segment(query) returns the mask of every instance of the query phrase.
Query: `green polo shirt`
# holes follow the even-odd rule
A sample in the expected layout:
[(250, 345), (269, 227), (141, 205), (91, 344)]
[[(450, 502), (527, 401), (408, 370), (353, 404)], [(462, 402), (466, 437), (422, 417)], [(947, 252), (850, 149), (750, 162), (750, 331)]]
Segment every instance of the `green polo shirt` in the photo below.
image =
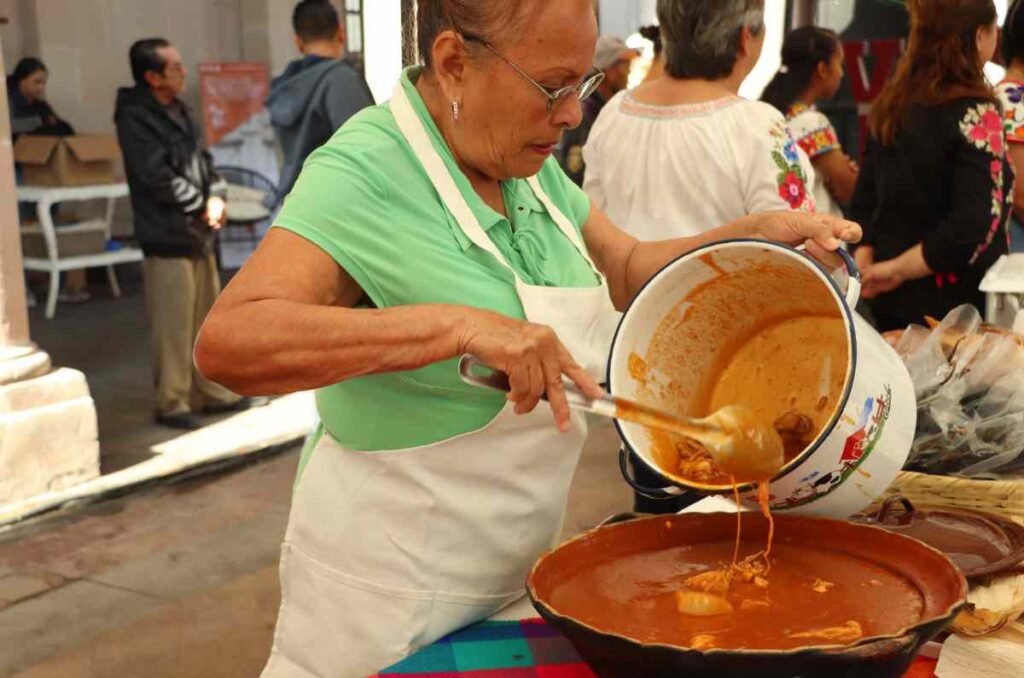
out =
[[(326, 144), (310, 155), (275, 224), (297, 234), (321, 248), (352, 276), (378, 308), (431, 303), (464, 305), (492, 310), (514, 318), (525, 318), (511, 271), (471, 242), (444, 205), (398, 127), (387, 103), (362, 111), (345, 124)], [(457, 361), (451, 360), (413, 371), (354, 378), (316, 391), (317, 408), (327, 431), (342, 445), (360, 451), (404, 449), (429, 444), (478, 429), (493, 419), (505, 404), (501, 395), (463, 384), (457, 373)], [(402, 74), (402, 83), (433, 143), (486, 234), (527, 284), (562, 287), (591, 287), (599, 284), (594, 272), (535, 197), (526, 180), (512, 179), (501, 183), (508, 219), (485, 204), (459, 169), (414, 86), (419, 70), (411, 67)], [(537, 176), (548, 197), (580, 229), (591, 210), (589, 199), (550, 158)]]

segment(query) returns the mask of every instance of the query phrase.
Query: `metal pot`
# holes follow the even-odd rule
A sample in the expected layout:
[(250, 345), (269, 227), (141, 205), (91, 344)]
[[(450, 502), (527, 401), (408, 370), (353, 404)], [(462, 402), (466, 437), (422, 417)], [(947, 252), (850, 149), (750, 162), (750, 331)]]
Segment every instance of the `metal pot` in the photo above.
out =
[[(761, 240), (735, 240), (708, 245), (672, 262), (647, 283), (622, 318), (610, 355), (608, 377), (610, 391), (618, 396), (668, 408), (678, 407), (680, 386), (691, 387), (710, 373), (717, 360), (752, 331), (773, 319), (818, 313), (841, 317), (845, 328), (848, 361), (842, 396), (818, 437), (780, 471), (771, 484), (771, 509), (845, 519), (868, 506), (890, 486), (908, 457), (916, 426), (916, 403), (912, 381), (899, 356), (869, 324), (854, 311), (860, 293), (859, 272), (847, 252), (839, 253), (846, 265), (833, 276), (805, 252)], [(722, 493), (732, 488), (703, 485), (672, 476), (658, 466), (648, 432), (643, 426), (616, 421), (624, 446), (620, 462), (626, 480), (640, 493), (657, 498), (695, 490), (707, 494)], [(665, 333), (670, 330), (674, 359), (661, 365), (661, 385), (654, 388), (631, 373), (631, 359), (647, 355), (654, 341), (664, 342)], [(627, 463), (629, 453), (671, 485), (666, 489), (647, 488), (635, 482)], [(686, 308), (686, 298), (718, 279), (725, 280), (717, 303)], [(756, 498), (752, 486), (744, 486), (744, 500), (752, 506)]]

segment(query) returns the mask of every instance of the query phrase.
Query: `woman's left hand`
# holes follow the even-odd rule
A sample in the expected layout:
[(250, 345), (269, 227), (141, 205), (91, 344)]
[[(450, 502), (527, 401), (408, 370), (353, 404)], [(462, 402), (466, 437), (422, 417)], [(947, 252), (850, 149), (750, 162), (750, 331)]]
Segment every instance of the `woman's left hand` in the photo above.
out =
[(871, 299), (894, 290), (901, 286), (907, 280), (897, 260), (894, 259), (874, 264), (862, 272), (862, 292), (861, 296), (865, 299)]
[(861, 227), (854, 222), (830, 215), (788, 211), (779, 211), (750, 215), (744, 219), (749, 230), (747, 236), (793, 245), (812, 243), (828, 251), (833, 251), (839, 248), (843, 242), (850, 243), (859, 242), (862, 236)]

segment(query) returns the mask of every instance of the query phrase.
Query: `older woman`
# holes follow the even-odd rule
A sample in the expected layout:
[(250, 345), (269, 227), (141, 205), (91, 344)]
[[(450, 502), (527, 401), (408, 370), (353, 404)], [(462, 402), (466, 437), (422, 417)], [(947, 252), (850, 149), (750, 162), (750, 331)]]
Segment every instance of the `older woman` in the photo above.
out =
[(809, 210), (814, 203), (809, 190), (812, 166), (791, 138), (784, 116), (768, 104), (739, 98), (738, 90), (759, 59), (765, 38), (764, 0), (659, 0), (657, 7), (665, 53), (665, 76), (648, 82), (612, 100), (603, 111), (583, 152), (587, 170), (583, 187), (598, 208), (606, 211), (610, 219), (640, 239), (657, 239), (699, 234), (742, 216), (768, 210)]
[[(716, 237), (761, 237), (797, 243), (808, 238), (827, 249), (860, 237), (857, 225), (829, 217), (784, 213), (744, 218), (705, 236), (654, 244), (640, 243), (613, 226), (563, 174), (551, 155), (562, 133), (581, 121), (580, 100), (595, 89), (591, 66), (597, 31), (592, 0), (419, 0), (418, 32), (424, 66), (406, 69), (389, 103), (361, 112), (310, 158), (271, 232), (224, 293), (206, 322), (195, 355), (202, 373), (240, 392), (268, 394), (315, 388), (324, 430), (302, 459), (282, 556), (282, 607), (266, 677), (355, 677), (372, 673), (454, 630), (486, 618), (522, 596), (525, 576), (536, 557), (554, 543), (585, 430), (584, 420), (566, 407), (563, 376), (596, 396), (618, 309), (665, 263)], [(461, 384), (454, 359), (468, 352), (509, 373), (513, 389), (507, 400)], [(556, 423), (537, 404), (546, 395)]]

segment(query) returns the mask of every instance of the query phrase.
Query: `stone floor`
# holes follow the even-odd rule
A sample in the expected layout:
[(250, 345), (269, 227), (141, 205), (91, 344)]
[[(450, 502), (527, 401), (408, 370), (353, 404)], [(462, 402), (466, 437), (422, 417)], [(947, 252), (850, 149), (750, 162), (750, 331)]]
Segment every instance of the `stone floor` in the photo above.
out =
[[(149, 458), (154, 454), (150, 448), (180, 436), (181, 432), (154, 424), (152, 407), (153, 397), (149, 330), (142, 297), (141, 265), (121, 265), (117, 269), (123, 293), (123, 298), (114, 299), (105, 283), (105, 273), (99, 269), (90, 270), (90, 289), (93, 299), (83, 304), (60, 303), (54, 320), (46, 320), (43, 310), (44, 297), (39, 296), (39, 305), (30, 311), (30, 330), (32, 339), (50, 354), (55, 365), (77, 369), (85, 373), (97, 408), (101, 449), (101, 469), (104, 474), (117, 471)], [(33, 286), (41, 293), (45, 288), (45, 275), (42, 287), (33, 280)]]
[[(35, 678), (251, 678), (258, 676), (269, 649), (279, 598), (277, 571), (278, 550), (287, 519), (289, 495), (298, 456), (296, 447), (232, 470), (155, 487), (79, 509), (46, 515), (0, 535), (0, 677)], [(618, 473), (615, 455), (617, 441), (610, 426), (601, 424), (592, 436), (573, 481), (564, 534), (574, 534), (630, 506), (630, 496)], [(116, 412), (106, 422), (116, 421)]]

